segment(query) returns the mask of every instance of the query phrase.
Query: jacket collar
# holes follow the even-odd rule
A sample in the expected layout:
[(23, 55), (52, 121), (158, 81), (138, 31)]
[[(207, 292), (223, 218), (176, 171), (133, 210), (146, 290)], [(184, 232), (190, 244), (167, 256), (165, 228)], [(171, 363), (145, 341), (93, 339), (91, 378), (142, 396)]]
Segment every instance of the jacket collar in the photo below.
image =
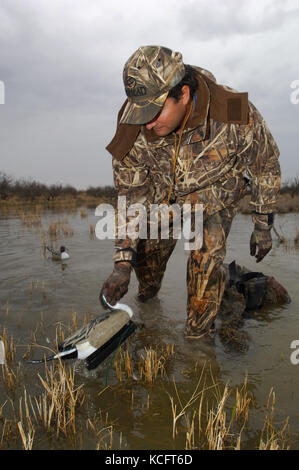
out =
[[(208, 126), (207, 125), (208, 117), (224, 122), (240, 124), (247, 124), (248, 114), (248, 93), (240, 93), (218, 84), (198, 71), (197, 81), (199, 85), (197, 89), (195, 107), (193, 112), (187, 122), (183, 136), (183, 143), (203, 140), (206, 135)], [(118, 123), (115, 136), (106, 148), (116, 159), (121, 160), (131, 149), (141, 129), (148, 144), (157, 147), (173, 144), (174, 137), (173, 133), (168, 136), (162, 138), (156, 135), (153, 130), (148, 131), (145, 126), (138, 125), (122, 124), (119, 123), (121, 117), (127, 103), (127, 99), (118, 114)], [(196, 129), (196, 132), (190, 132)]]
[[(205, 81), (199, 76), (198, 78), (199, 86), (196, 93), (196, 96), (194, 97), (195, 103), (194, 109), (190, 117), (187, 122), (184, 130), (183, 135), (185, 135), (199, 126), (204, 126), (206, 129), (206, 124), (210, 101), (210, 94), (209, 89)], [(161, 139), (153, 130), (147, 130), (145, 126), (142, 126), (142, 130), (144, 135), (146, 139), (149, 144), (153, 143), (160, 147), (164, 141), (164, 145), (168, 145), (173, 142), (174, 138), (174, 133)], [(160, 141), (162, 143), (159, 145)]]

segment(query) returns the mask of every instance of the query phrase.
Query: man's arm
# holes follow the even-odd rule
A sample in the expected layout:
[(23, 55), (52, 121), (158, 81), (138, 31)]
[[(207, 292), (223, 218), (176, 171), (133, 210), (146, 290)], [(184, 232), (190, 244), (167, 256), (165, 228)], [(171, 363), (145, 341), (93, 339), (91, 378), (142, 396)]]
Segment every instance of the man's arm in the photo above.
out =
[(271, 249), (272, 245), (271, 233), (270, 232), (273, 225), (273, 210), (279, 193), (281, 181), (281, 174), (279, 162), (279, 150), (273, 137), (259, 111), (250, 103), (251, 111), (249, 125), (253, 127), (253, 134), (251, 144), (249, 148), (247, 163), (247, 173), (251, 181), (251, 190), (252, 192), (250, 204), (253, 206), (252, 219), (254, 223), (254, 230), (251, 237), (250, 244), (250, 252), (252, 256), (256, 256), (256, 261), (260, 262)]
[[(141, 218), (149, 213), (150, 205), (154, 201), (155, 189), (151, 180), (148, 167), (143, 162), (143, 155), (137, 143), (126, 157), (122, 160), (113, 159), (113, 167), (114, 183), (117, 190), (119, 203), (115, 215), (115, 249), (113, 258), (114, 262), (125, 261), (129, 261), (134, 265), (137, 252), (137, 247), (139, 239), (138, 233), (133, 232), (134, 224), (132, 224), (138, 215), (141, 223)], [(142, 222), (147, 223), (146, 216)], [(137, 225), (139, 232), (142, 226)], [(131, 213), (128, 212), (131, 207)]]
[[(114, 183), (118, 193), (118, 202), (122, 196), (121, 204), (119, 204), (115, 213), (115, 247), (113, 259), (114, 263), (114, 268), (112, 273), (103, 285), (100, 296), (105, 295), (107, 301), (113, 304), (126, 294), (128, 288), (132, 267), (135, 265), (137, 253), (137, 247), (139, 239), (138, 233), (132, 233), (132, 227), (129, 226), (139, 214), (135, 214), (128, 215), (128, 209), (134, 204), (142, 204), (144, 210), (143, 214), (147, 215), (151, 204), (154, 198), (155, 189), (151, 181), (148, 168), (143, 162), (143, 154), (138, 145), (139, 139), (137, 143), (125, 158), (121, 160), (113, 158), (113, 167)], [(147, 221), (145, 216), (145, 228), (147, 225)]]

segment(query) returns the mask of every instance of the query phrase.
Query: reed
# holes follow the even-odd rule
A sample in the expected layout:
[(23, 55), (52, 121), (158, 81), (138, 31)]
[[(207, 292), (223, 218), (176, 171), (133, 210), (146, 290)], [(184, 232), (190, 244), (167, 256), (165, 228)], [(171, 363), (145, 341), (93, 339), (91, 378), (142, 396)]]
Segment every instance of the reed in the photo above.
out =
[(84, 208), (80, 210), (80, 217), (83, 218), (87, 218), (88, 216), (88, 212), (87, 214), (86, 208), (85, 210)]
[(229, 436), (230, 428), (232, 423), (227, 423), (227, 415), (226, 408), (227, 400), (229, 396), (229, 391), (227, 383), (226, 385), (222, 397), (215, 408), (210, 409), (208, 413), (208, 422), (206, 428), (206, 436), (208, 448), (210, 450), (221, 450), (225, 449), (226, 441)]
[[(174, 355), (174, 346), (169, 344), (146, 348), (137, 360), (130, 352), (130, 343), (126, 342), (126, 348), (120, 348), (114, 362), (119, 382), (124, 382), (127, 378), (136, 380), (129, 390), (131, 394), (127, 411), (132, 414), (138, 406), (138, 394), (135, 387), (150, 385), (143, 409), (149, 412), (152, 393), (157, 394), (157, 389), (151, 386), (159, 378), (163, 378), (163, 393), (166, 386), (172, 418), (168, 424), (170, 434), (175, 442), (178, 437), (185, 438), (185, 449), (206, 449), (210, 450), (231, 449), (240, 450), (247, 447), (246, 432), (250, 427), (250, 418), (255, 411), (253, 397), (248, 388), (247, 374), (242, 385), (232, 388), (229, 384), (223, 385), (217, 382), (210, 367), (209, 369), (196, 363), (194, 372), (198, 378), (195, 387), (187, 395), (184, 382), (180, 389), (174, 379), (170, 382), (166, 373), (167, 363)], [(70, 446), (77, 449), (84, 444), (84, 429), (94, 433), (94, 446), (98, 449), (117, 449), (123, 446), (123, 435), (116, 431), (115, 423), (111, 423), (106, 410), (98, 409), (96, 415), (92, 416), (88, 407), (89, 399), (83, 384), (77, 385), (73, 364), (58, 361), (49, 365), (45, 361), (44, 368), (37, 375), (42, 390), (34, 395), (29, 395), (24, 382), (26, 374), (21, 373), (20, 364), (16, 364), (16, 347), (12, 338), (3, 327), (1, 338), (5, 343), (8, 354), (8, 363), (1, 366), (2, 376), (1, 388), (8, 394), (4, 404), (0, 406), (0, 448), (16, 446), (28, 450), (39, 447), (40, 443), (48, 438), (58, 446)], [(275, 418), (276, 394), (271, 388), (266, 406), (265, 416), (261, 418), (262, 424), (258, 434), (256, 448), (263, 450), (285, 450), (290, 448), (289, 425), (288, 419), (278, 423)], [(36, 338), (38, 330), (44, 335), (44, 318), (41, 312), (41, 318), (32, 336)], [(74, 311), (68, 328), (72, 330), (80, 325)], [(56, 338), (60, 337), (67, 328), (60, 323), (56, 325)], [(120, 386), (118, 384), (112, 395), (114, 401)], [(6, 413), (10, 403), (12, 410), (13, 418)], [(90, 321), (86, 313), (82, 322)], [(20, 386), (22, 382), (24, 392), (20, 396)], [(89, 415), (82, 420), (87, 410)]]
[[(252, 409), (253, 400), (247, 388), (247, 375), (242, 386), (236, 388), (234, 404), (232, 408), (230, 398), (232, 394), (232, 390), (227, 383), (222, 390), (220, 384), (216, 383), (211, 374), (211, 386), (206, 386), (206, 377), (203, 381), (203, 371), (191, 396), (183, 401), (180, 395), (175, 381), (173, 381), (175, 396), (168, 394), (170, 400), (173, 420), (172, 427), (172, 436), (174, 441), (178, 433), (176, 424), (183, 419), (185, 423), (185, 449), (223, 450), (228, 449), (240, 450), (244, 446), (243, 439), (243, 430), (249, 427), (249, 420)], [(275, 401), (275, 393), (271, 388), (266, 409), (266, 414), (260, 436), (259, 450), (289, 450), (289, 431), (288, 418), (281, 423), (274, 423)], [(199, 402), (197, 409), (193, 406)], [(211, 391), (214, 397), (211, 401)]]
[(34, 428), (30, 428), (27, 433), (27, 436), (24, 430), (21, 422), (18, 422), (18, 427), (21, 437), (24, 449), (25, 450), (32, 450), (34, 437), (35, 432)]
[(17, 387), (19, 386), (20, 382), (20, 366), (17, 367), (15, 371), (13, 367), (12, 367), (6, 363), (0, 367), (2, 367), (2, 377), (3, 383), (9, 391), (15, 393)]
[(89, 236), (91, 240), (95, 239), (95, 225), (91, 224), (89, 226)]
[(16, 348), (13, 337), (12, 335), (9, 335), (5, 327), (3, 327), (2, 332), (1, 336), (0, 334), (0, 339), (3, 341), (4, 345), (5, 355), (6, 361), (10, 362), (14, 362), (16, 352)]
[(165, 375), (165, 367), (164, 369), (165, 360), (163, 356), (159, 356), (158, 353), (157, 346), (155, 349), (151, 348), (145, 348), (145, 354), (146, 355), (142, 356), (143, 361), (139, 363), (139, 371), (141, 379), (143, 378), (146, 382), (152, 383), (157, 377), (160, 372), (161, 376)]
[[(7, 400), (0, 408), (0, 448), (16, 448), (20, 445), (25, 450), (32, 450), (34, 446), (38, 447), (45, 439), (49, 439), (53, 442), (55, 438), (58, 446), (60, 441), (65, 449), (66, 441), (75, 449), (82, 447), (84, 434), (81, 410), (87, 398), (82, 385), (76, 386), (75, 381), (75, 371), (71, 368), (67, 369), (60, 361), (48, 367), (46, 362), (44, 375), (37, 374), (43, 389), (41, 394), (31, 396), (24, 385), (24, 392), (17, 401), (16, 398)], [(86, 428), (92, 431), (95, 436), (95, 445), (97, 449), (112, 449), (114, 444), (121, 445), (122, 435), (120, 437), (120, 444), (118, 444), (114, 432), (113, 425), (109, 423), (108, 412), (102, 420), (102, 413), (100, 409), (97, 414), (88, 418), (86, 422)], [(3, 411), (7, 404), (11, 404), (10, 418), (5, 417)]]
[(8, 300), (7, 299), (6, 303), (5, 315), (7, 318), (9, 313), (10, 307)]
[(121, 382), (126, 378), (133, 378), (137, 380), (152, 383), (159, 377), (163, 377), (166, 376), (166, 372), (165, 368), (168, 361), (174, 354), (174, 345), (170, 345), (166, 344), (167, 345), (145, 348), (138, 361), (134, 361), (132, 355), (129, 351), (129, 345), (126, 349), (120, 348), (115, 357), (114, 362), (114, 366), (118, 380)]
[(6, 418), (2, 417), (2, 407), (4, 406), (3, 404), (1, 408), (0, 406), (0, 414), (2, 425), (2, 429), (0, 437), (0, 449), (2, 449), (4, 445), (5, 435), (6, 437), (6, 431), (8, 420)]
[(42, 244), (43, 256), (46, 257), (47, 251), (47, 240), (45, 231), (43, 231), (42, 234)]
[[(175, 380), (173, 378), (173, 384), (175, 392), (175, 398), (168, 393), (169, 398), (171, 403), (171, 407), (173, 419), (172, 430), (172, 436), (174, 440), (177, 433), (177, 424), (180, 419), (184, 418), (187, 428), (187, 434), (186, 438), (189, 446), (191, 441), (194, 442), (194, 423), (196, 415), (196, 412), (193, 412), (192, 418), (190, 421), (189, 410), (201, 396), (200, 407), (200, 411), (202, 407), (202, 398), (204, 395), (204, 393), (207, 389), (205, 383), (205, 381), (202, 385), (204, 375), (205, 368), (203, 367), (199, 378), (196, 386), (190, 398), (185, 401), (184, 403), (179, 393)], [(198, 427), (201, 429), (201, 426)]]
[(23, 211), (19, 212), (19, 216), (22, 224), (28, 228), (33, 228), (38, 229), (42, 227), (42, 212), (39, 207), (35, 207), (34, 211)]
[(44, 388), (44, 392), (38, 397), (31, 401), (31, 407), (35, 418), (38, 422), (42, 423), (46, 431), (49, 432), (53, 429), (56, 429), (56, 434), (57, 438), (62, 432), (66, 437), (71, 433), (74, 437), (76, 434), (76, 408), (84, 403), (85, 396), (82, 389), (83, 385), (76, 386), (74, 378), (74, 370), (70, 368), (67, 370), (60, 360), (49, 367), (45, 364), (46, 377), (44, 378), (38, 373), (39, 380)]
[(44, 299), (45, 298), (47, 297), (46, 293), (45, 282), (44, 280), (34, 280), (30, 282), (29, 289), (29, 294), (30, 298), (32, 298), (34, 293), (37, 292), (41, 292), (41, 293)]
[(63, 220), (59, 220), (55, 222), (51, 222), (48, 227), (47, 232), (50, 237), (51, 240), (58, 239), (62, 237), (69, 237), (73, 236), (74, 232), (73, 228), (72, 227), (67, 219), (61, 219)]
[[(45, 363), (44, 373), (37, 374), (43, 391), (35, 396), (30, 395), (24, 386), (24, 393), (17, 399), (8, 399), (0, 408), (0, 448), (21, 446), (25, 451), (39, 446), (39, 442), (48, 438), (65, 448), (66, 442), (78, 450), (84, 441), (84, 429), (80, 420), (82, 407), (88, 403), (88, 398), (82, 385), (76, 385), (74, 369), (59, 361), (49, 366)], [(184, 432), (186, 450), (197, 449), (217, 450), (246, 448), (246, 440), (244, 443), (244, 430), (250, 429), (249, 422), (252, 411), (253, 400), (248, 390), (247, 375), (242, 386), (236, 387), (235, 391), (228, 384), (222, 385), (214, 379), (211, 369), (209, 378), (205, 366), (200, 370), (196, 369), (199, 373), (198, 382), (188, 397), (184, 388), (179, 388), (173, 377), (171, 384), (174, 392), (167, 392), (172, 413), (172, 421), (168, 425), (174, 441)], [(289, 449), (289, 430), (288, 419), (280, 423), (275, 422), (275, 413), (276, 399), (275, 392), (271, 389), (266, 407), (266, 412), (257, 446), (260, 450), (272, 450)], [(106, 411), (99, 410), (95, 416), (88, 416), (85, 422), (85, 429), (93, 434), (96, 449), (113, 449), (122, 448), (123, 443), (122, 433), (116, 432), (115, 424), (111, 423)], [(129, 360), (128, 371), (132, 366), (132, 359), (128, 350), (122, 351), (124, 372), (125, 361)], [(132, 387), (129, 406), (132, 413), (138, 404)], [(13, 412), (13, 418), (7, 418), (4, 414), (10, 402)], [(154, 389), (150, 386), (150, 391), (147, 395), (146, 410), (150, 409), (150, 393)], [(119, 388), (114, 388), (113, 398)], [(173, 350), (164, 346), (161, 350)], [(143, 375), (141, 380), (151, 383), (145, 379)]]
[(232, 418), (234, 418), (238, 421), (239, 421), (243, 420), (245, 424), (246, 423), (248, 419), (249, 409), (250, 405), (252, 402), (252, 398), (249, 394), (247, 390), (247, 383), (248, 377), (246, 373), (244, 383), (239, 391), (238, 387), (237, 386), (236, 393), (236, 398), (235, 405), (233, 411)]
[(263, 427), (261, 433), (259, 446), (259, 450), (290, 450), (289, 439), (289, 418), (284, 420), (281, 425), (281, 429), (277, 429), (277, 425), (274, 421), (275, 410), (276, 396), (272, 387), (271, 389), (268, 398), (266, 410), (266, 414)]
[(35, 433), (35, 428), (32, 422), (27, 396), (27, 392), (25, 388), (24, 393), (24, 397), (20, 397), (19, 402), (19, 421), (17, 422), (17, 426), (20, 434), (22, 443), (24, 450), (32, 450), (33, 446), (34, 439)]
[(153, 383), (155, 379), (159, 376), (166, 376), (165, 366), (169, 358), (174, 355), (174, 350), (173, 346), (167, 345), (162, 347), (160, 352), (158, 346), (154, 348), (144, 348), (145, 354), (141, 356), (142, 360), (138, 363), (140, 379), (150, 383)]
[(132, 378), (133, 376), (134, 362), (128, 348), (124, 349), (120, 348), (115, 357), (114, 362), (114, 366), (118, 380), (121, 382), (127, 378)]

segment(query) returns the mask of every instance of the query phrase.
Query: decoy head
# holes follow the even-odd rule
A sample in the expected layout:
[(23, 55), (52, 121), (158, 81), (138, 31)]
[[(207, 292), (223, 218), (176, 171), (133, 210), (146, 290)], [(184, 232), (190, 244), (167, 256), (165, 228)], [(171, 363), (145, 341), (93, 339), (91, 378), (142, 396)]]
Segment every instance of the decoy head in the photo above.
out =
[(126, 304), (116, 303), (115, 305), (111, 305), (106, 299), (104, 295), (103, 294), (101, 300), (104, 307), (105, 308), (107, 308), (112, 311), (115, 310), (123, 310), (127, 312), (129, 315), (131, 319), (133, 315), (133, 312), (131, 308), (127, 305)]

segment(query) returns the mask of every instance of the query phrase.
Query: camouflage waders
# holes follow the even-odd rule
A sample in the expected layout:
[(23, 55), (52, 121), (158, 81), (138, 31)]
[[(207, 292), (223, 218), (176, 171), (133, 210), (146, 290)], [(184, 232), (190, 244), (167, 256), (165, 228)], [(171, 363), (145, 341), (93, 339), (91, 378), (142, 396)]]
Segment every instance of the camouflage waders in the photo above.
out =
[(226, 278), (226, 271), (223, 266), (223, 262), (226, 254), (226, 242), (231, 226), (233, 218), (237, 211), (236, 208), (231, 207), (217, 212), (204, 219), (203, 236), (203, 244), (200, 250), (191, 251), (188, 261), (187, 270), (187, 289), (188, 293), (187, 308), (187, 320), (185, 332), (186, 336), (198, 337), (208, 333), (212, 334), (215, 319), (219, 310), (225, 288)]
[[(204, 216), (203, 227), (203, 243), (201, 249), (190, 251), (187, 267), (187, 319), (185, 331), (185, 336), (198, 337), (213, 332), (213, 323), (216, 317), (221, 303), (226, 281), (226, 271), (222, 265), (226, 252), (226, 240), (228, 236), (233, 218), (237, 210), (236, 208), (229, 208), (217, 212), (209, 216)], [(176, 240), (171, 238), (167, 240), (140, 240), (138, 244), (135, 272), (139, 283), (138, 297), (144, 301), (154, 296), (160, 289), (167, 263), (176, 245)]]

